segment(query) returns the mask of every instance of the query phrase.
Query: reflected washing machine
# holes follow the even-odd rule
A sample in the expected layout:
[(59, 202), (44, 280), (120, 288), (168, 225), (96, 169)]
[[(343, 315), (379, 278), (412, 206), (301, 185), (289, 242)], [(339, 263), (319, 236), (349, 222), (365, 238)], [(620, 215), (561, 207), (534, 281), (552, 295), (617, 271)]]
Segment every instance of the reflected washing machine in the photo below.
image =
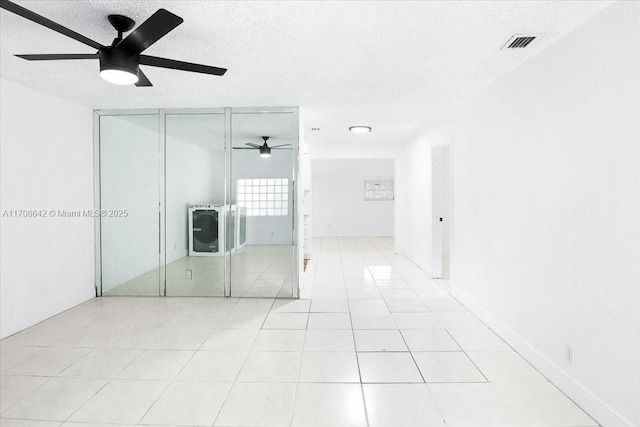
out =
[(247, 243), (246, 238), (247, 216), (247, 211), (246, 207), (239, 206), (233, 205), (232, 209), (236, 210), (235, 215), (235, 225), (234, 246), (236, 250), (243, 248)]
[(195, 205), (188, 208), (189, 256), (200, 256), (221, 257), (225, 255), (224, 230), (226, 211), (225, 206), (205, 205)]
[(236, 235), (235, 231), (236, 223), (236, 215), (237, 211), (236, 209), (236, 205), (231, 205), (231, 207), (225, 210), (225, 222), (227, 227), (226, 232), (225, 247), (228, 253), (236, 249), (235, 244), (235, 239)]

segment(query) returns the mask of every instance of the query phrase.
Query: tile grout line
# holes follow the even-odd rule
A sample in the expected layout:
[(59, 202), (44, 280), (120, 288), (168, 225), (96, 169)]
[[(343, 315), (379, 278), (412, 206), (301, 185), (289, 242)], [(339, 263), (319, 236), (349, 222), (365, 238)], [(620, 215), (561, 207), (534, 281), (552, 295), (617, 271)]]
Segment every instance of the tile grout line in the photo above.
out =
[[(300, 360), (298, 367), (298, 373), (295, 385), (293, 403), (291, 408), (289, 427), (293, 426), (293, 419), (295, 412), (296, 405), (298, 397), (298, 391), (299, 387), (302, 364), (304, 357), (307, 337), (308, 325), (310, 314), (310, 310), (307, 319), (307, 328), (305, 331), (302, 348)], [(309, 311), (311, 308), (311, 301), (309, 305)]]
[[(368, 411), (366, 403), (366, 396), (364, 390), (364, 386), (362, 376), (355, 335), (355, 331), (353, 325), (353, 320), (351, 310), (350, 300), (347, 294), (347, 305), (349, 312), (349, 316), (351, 325), (351, 329), (354, 346), (355, 354), (356, 361), (358, 369), (358, 373), (360, 381), (360, 388), (361, 392), (366, 425), (369, 426), (370, 424)], [(346, 284), (346, 278), (344, 275), (344, 270), (342, 256), (341, 254), (339, 257), (342, 273), (343, 271), (343, 282)], [(365, 264), (367, 265), (367, 270), (369, 270), (369, 267), (365, 260)], [(345, 286), (345, 294), (346, 292), (346, 285)]]

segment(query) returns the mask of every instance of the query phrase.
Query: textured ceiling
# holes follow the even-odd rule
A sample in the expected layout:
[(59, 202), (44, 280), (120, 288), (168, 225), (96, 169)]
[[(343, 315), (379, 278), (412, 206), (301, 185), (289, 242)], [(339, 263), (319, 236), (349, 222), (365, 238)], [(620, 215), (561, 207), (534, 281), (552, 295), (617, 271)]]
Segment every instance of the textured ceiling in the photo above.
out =
[[(419, 2), (381, 1), (317, 2), (269, 1), (250, 2), (204, 1), (32, 1), (18, 0), (17, 3), (103, 44), (109, 44), (116, 34), (105, 17), (112, 12), (129, 16), (139, 24), (159, 8), (164, 8), (184, 18), (184, 23), (147, 50), (147, 54), (229, 68), (227, 74), (221, 77), (143, 67), (154, 88), (116, 87), (99, 78), (97, 61), (27, 62), (11, 55), (21, 53), (91, 53), (91, 48), (2, 10), (0, 14), (0, 73), (3, 77), (42, 91), (94, 108), (261, 106), (303, 106), (305, 127), (321, 127), (321, 132), (307, 133), (312, 152), (343, 145), (374, 147), (398, 143), (424, 124), (429, 115), (467, 97), (607, 6), (607, 2), (587, 1), (431, 1)], [(518, 33), (542, 35), (540, 41), (525, 50), (516, 52), (499, 50), (509, 37)], [(375, 130), (369, 135), (350, 135), (346, 129), (353, 124), (368, 124)]]

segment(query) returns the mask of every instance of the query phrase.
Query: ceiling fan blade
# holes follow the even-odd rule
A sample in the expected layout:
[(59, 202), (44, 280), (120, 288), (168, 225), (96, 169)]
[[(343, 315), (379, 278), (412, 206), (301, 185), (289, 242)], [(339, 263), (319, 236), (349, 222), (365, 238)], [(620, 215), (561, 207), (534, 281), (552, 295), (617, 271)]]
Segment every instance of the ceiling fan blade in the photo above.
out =
[(281, 144), (279, 145), (275, 145), (269, 147), (271, 148), (275, 148), (280, 147), (289, 146), (292, 144)]
[(74, 60), (95, 59), (99, 58), (97, 53), (95, 54), (36, 54), (14, 55), (20, 58), (31, 61), (61, 60)]
[(252, 146), (250, 147), (259, 148), (257, 149), (261, 148), (261, 146), (257, 144), (251, 143), (247, 143), (244, 145)]
[(139, 64), (144, 65), (186, 71), (223, 76), (227, 69), (204, 65), (180, 61), (145, 55), (140, 55), (140, 59)]
[(78, 41), (94, 48), (99, 49), (103, 47), (101, 44), (69, 29), (51, 20), (7, 0), (0, 0), (0, 8), (1, 8), (16, 14), (24, 18), (67, 36)]
[(175, 28), (183, 22), (183, 19), (172, 13), (164, 9), (160, 9), (140, 25), (117, 45), (118, 48), (121, 48), (133, 53), (139, 54)]
[(258, 148), (241, 147), (231, 147), (235, 150), (254, 150)]
[(154, 86), (152, 84), (144, 73), (139, 68), (138, 73), (138, 82), (135, 83), (135, 86), (140, 87), (150, 87)]

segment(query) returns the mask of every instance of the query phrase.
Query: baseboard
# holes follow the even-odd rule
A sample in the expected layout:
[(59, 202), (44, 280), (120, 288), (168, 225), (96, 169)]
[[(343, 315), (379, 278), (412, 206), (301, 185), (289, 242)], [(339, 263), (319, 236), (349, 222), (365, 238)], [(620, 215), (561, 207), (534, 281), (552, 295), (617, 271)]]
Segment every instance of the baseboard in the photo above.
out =
[(555, 385), (600, 424), (605, 427), (638, 427), (622, 415), (559, 367), (498, 319), (488, 312), (467, 294), (456, 287), (452, 286), (449, 290), (454, 297), (488, 326), (506, 342), (528, 361)]

